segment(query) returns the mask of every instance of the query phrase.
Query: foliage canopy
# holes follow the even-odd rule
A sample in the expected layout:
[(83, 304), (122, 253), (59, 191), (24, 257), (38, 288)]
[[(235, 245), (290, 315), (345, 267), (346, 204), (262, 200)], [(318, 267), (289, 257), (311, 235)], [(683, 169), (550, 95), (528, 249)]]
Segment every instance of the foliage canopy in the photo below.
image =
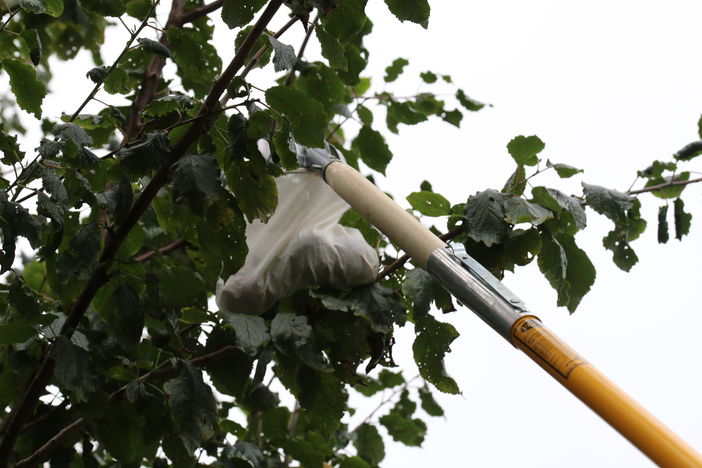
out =
[[(478, 112), (485, 106), (454, 85), (452, 77), (428, 70), (419, 75), (428, 90), (452, 88), (451, 98), (430, 90), (404, 98), (391, 93), (392, 85), (409, 63), (405, 57), (393, 61), (384, 72), (385, 91), (376, 92), (364, 72), (370, 57), (363, 40), (374, 28), (364, 0), (176, 0), (161, 6), (149, 0), (21, 0), (0, 6), (0, 72), (8, 78), (9, 90), (1, 90), (0, 267), (0, 401), (4, 410), (0, 465), (28, 466), (50, 459), (52, 466), (184, 466), (319, 467), (325, 463), (346, 468), (378, 467), (386, 454), (382, 434), (409, 446), (420, 446), (428, 428), (422, 418), (444, 415), (431, 392), (461, 392), (442, 362), (459, 332), (429, 310), (455, 311), (451, 297), (424, 271), (409, 268), (390, 242), (351, 209), (340, 222), (358, 229), (379, 254), (384, 267), (375, 283), (344, 291), (321, 287), (298, 291), (258, 317), (243, 312), (222, 316), (207, 307), (218, 279), (236, 273), (246, 258), (245, 222), (270, 217), (277, 205), (275, 177), (297, 167), (293, 143), (321, 148), (325, 141), (335, 144), (354, 168), (384, 174), (393, 155), (382, 134), (437, 118), (458, 128), (466, 112)], [(458, 242), (497, 277), (535, 261), (563, 305), (572, 313), (595, 282), (595, 267), (576, 242), (576, 234), (587, 227), (586, 208), (609, 218), (614, 226), (602, 242), (619, 268), (628, 272), (638, 260), (631, 244), (646, 228), (637, 194), (649, 192), (663, 201), (658, 217), (658, 242), (668, 242), (670, 216), (677, 240), (689, 233), (691, 218), (680, 195), (693, 180), (683, 166), (702, 152), (702, 142), (692, 142), (667, 161), (657, 161), (637, 173), (645, 186), (625, 193), (584, 183), (582, 194), (572, 196), (552, 187), (533, 185), (533, 178), (550, 169), (563, 179), (578, 176), (582, 169), (541, 159), (546, 144), (536, 136), (517, 136), (505, 146), (516, 167), (501, 189), (485, 189), (454, 205), (425, 182), (406, 199), (416, 215), (432, 223), (447, 241)], [(66, 109), (60, 120), (41, 117), (53, 70), (85, 49), (90, 52), (96, 67), (78, 72), (76, 78), (94, 86), (77, 109)], [(421, 375), (410, 379), (392, 368), (393, 329), (410, 322), (417, 333), (412, 350)], [(384, 0), (391, 15), (428, 28), (431, 8), (426, 0)], [(349, 391), (369, 397), (384, 392), (386, 404), (353, 428), (347, 422)], [(216, 14), (229, 29), (237, 54), (225, 65), (212, 41)], [(128, 28), (128, 41), (112, 64), (103, 63), (106, 28)], [(262, 89), (247, 77), (253, 68), (265, 68), (275, 75), (275, 85)], [(305, 29), (304, 42), (297, 47), (285, 42), (285, 32), (295, 27)], [(309, 41), (318, 41), (322, 56), (312, 61), (304, 54)], [(273, 149), (272, 161), (265, 161), (258, 148), (261, 138)], [(270, 20), (288, 15), (289, 21), (277, 31), (269, 30)], [(28, 132), (41, 129), (41, 141), (28, 141)], [(82, 113), (88, 103), (102, 106), (93, 114)], [(283, 393), (294, 396), (294, 405), (287, 405)]]

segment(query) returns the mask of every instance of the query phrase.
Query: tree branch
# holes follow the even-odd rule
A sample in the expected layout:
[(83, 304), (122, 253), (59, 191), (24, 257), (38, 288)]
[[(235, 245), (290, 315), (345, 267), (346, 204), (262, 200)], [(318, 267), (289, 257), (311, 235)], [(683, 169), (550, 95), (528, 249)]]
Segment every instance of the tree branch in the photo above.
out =
[[(404, 266), (405, 263), (411, 259), (411, 258), (408, 254), (404, 254), (396, 260), (381, 271), (376, 278), (376, 282), (377, 281), (393, 273), (397, 270)], [(444, 241), (448, 241), (456, 237), (465, 231), (465, 229), (463, 225), (455, 227), (448, 232), (438, 237)]]
[(133, 260), (137, 262), (144, 262), (152, 258), (158, 254), (167, 254), (171, 252), (185, 247), (189, 245), (187, 241), (183, 239), (177, 239), (157, 249), (146, 252), (133, 257)]
[(136, 30), (131, 35), (126, 45), (115, 61), (113, 63), (108, 69), (105, 76), (100, 82), (96, 84), (91, 92), (72, 115), (68, 121), (71, 122), (78, 116), (83, 109), (93, 98), (96, 95), (102, 84), (115, 68), (124, 56), (130, 49), (133, 42), (147, 24), (150, 18), (159, 2), (159, 0), (156, 0), (153, 4), (149, 12)]
[(683, 186), (695, 183), (702, 182), (702, 178), (696, 178), (698, 179), (684, 180), (673, 180), (660, 184), (652, 186), (646, 187), (636, 190), (629, 190), (626, 194), (633, 195), (637, 195), (643, 193), (655, 191), (671, 187), (679, 186)]
[[(187, 129), (184, 134), (171, 148), (171, 155), (167, 164), (158, 171), (136, 201), (124, 221), (114, 233), (107, 238), (95, 269), (78, 298), (72, 305), (60, 332), (62, 336), (70, 337), (83, 316), (96, 293), (108, 280), (108, 269), (119, 248), (159, 191), (167, 182), (171, 166), (184, 155), (193, 142), (210, 128), (206, 118), (211, 110), (215, 108), (221, 95), (239, 70), (244, 64), (256, 41), (282, 4), (284, 0), (271, 0), (245, 40), (237, 53), (221, 76), (216, 80), (198, 114), (199, 119), (193, 122)], [(44, 356), (39, 369), (32, 378), (23, 395), (6, 418), (0, 431), (2, 438), (0, 445), (0, 466), (6, 466), (17, 438), (26, 420), (33, 410), (42, 391), (48, 383), (52, 373), (53, 363), (51, 356), (53, 347), (49, 347)]]
[(179, 26), (192, 22), (215, 11), (223, 6), (223, 0), (217, 0), (213, 2), (202, 6), (183, 14), (178, 25)]
[[(30, 467), (49, 460), (52, 452), (72, 433), (81, 427), (88, 421), (82, 417), (77, 419), (62, 429), (55, 435), (40, 447), (27, 457), (19, 461), (14, 468)], [(232, 345), (227, 345), (215, 351), (190, 360), (191, 365), (202, 366), (210, 362), (230, 356), (239, 351), (238, 348)], [(173, 373), (176, 369), (175, 365), (168, 367), (154, 370), (136, 379), (136, 382), (143, 382), (149, 380), (154, 377), (166, 375)], [(127, 384), (112, 393), (109, 398), (111, 402), (119, 398), (127, 390)]]

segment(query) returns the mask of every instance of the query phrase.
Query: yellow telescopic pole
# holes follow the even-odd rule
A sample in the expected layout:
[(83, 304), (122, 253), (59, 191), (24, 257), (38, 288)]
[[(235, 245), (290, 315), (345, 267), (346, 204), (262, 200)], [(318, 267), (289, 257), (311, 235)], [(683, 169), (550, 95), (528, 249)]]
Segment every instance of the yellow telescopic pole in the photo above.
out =
[(637, 447), (654, 462), (663, 467), (702, 467), (702, 457), (692, 448), (545, 327), (537, 317), (528, 313), (523, 303), (472, 258), (448, 246), (354, 169), (335, 158), (326, 150), (304, 149), (297, 154), (302, 166), (321, 171), (325, 180), (335, 192), (413, 258), (414, 262), (434, 276), (444, 287), (517, 348), (521, 350)]

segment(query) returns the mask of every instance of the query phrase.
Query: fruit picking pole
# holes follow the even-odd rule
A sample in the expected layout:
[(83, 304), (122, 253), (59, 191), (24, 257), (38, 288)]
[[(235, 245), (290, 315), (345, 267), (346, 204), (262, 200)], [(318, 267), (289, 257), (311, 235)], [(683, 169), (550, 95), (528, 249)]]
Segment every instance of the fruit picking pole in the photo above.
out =
[(413, 258), (415, 263), (430, 273), (453, 295), (517, 348), (521, 350), (637, 447), (655, 463), (664, 467), (702, 467), (702, 457), (692, 448), (544, 326), (536, 316), (529, 314), (524, 304), (492, 275), (463, 251), (448, 246), (355, 170), (333, 156), (334, 148), (328, 150), (303, 148), (297, 153), (301, 166), (318, 171), (330, 187), (343, 199)]

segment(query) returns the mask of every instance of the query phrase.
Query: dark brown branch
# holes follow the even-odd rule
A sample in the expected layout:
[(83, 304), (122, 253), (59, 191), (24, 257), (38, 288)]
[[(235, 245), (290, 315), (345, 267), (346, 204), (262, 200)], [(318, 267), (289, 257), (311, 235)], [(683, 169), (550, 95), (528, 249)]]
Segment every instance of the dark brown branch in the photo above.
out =
[(150, 259), (159, 254), (167, 254), (171, 252), (185, 247), (189, 245), (187, 241), (183, 239), (177, 239), (155, 250), (149, 251), (138, 255), (132, 258), (135, 262), (144, 262)]
[[(108, 269), (119, 248), (159, 191), (167, 182), (171, 166), (181, 158), (192, 144), (210, 128), (206, 118), (211, 109), (216, 108), (219, 99), (231, 81), (244, 64), (255, 43), (282, 4), (284, 0), (271, 0), (259, 19), (250, 32), (237, 53), (223, 73), (215, 82), (198, 114), (201, 118), (190, 125), (182, 136), (172, 147), (169, 162), (157, 172), (134, 204), (124, 221), (112, 235), (108, 236), (95, 269), (78, 298), (72, 305), (60, 332), (62, 336), (70, 337), (85, 313), (96, 292), (108, 281)], [(51, 358), (52, 347), (46, 351), (39, 369), (30, 382), (19, 401), (13, 408), (3, 423), (0, 433), (2, 437), (0, 444), (0, 467), (6, 466), (19, 433), (26, 420), (32, 412), (41, 393), (48, 383), (52, 374), (53, 362)]]
[[(158, 83), (162, 75), (162, 71), (166, 63), (166, 59), (158, 55), (153, 55), (146, 69), (139, 92), (133, 103), (123, 144), (125, 144), (137, 137), (141, 129), (141, 121), (140, 114), (154, 98), (156, 94)], [(182, 21), (186, 0), (173, 0), (168, 19), (165, 28), (183, 25)], [(164, 32), (158, 41), (167, 48), (168, 42), (167, 36)]]
[[(84, 425), (88, 419), (80, 417), (62, 429), (48, 441), (29, 456), (16, 463), (15, 468), (27, 468), (49, 460), (52, 452), (72, 433)], [(215, 351), (190, 360), (189, 362), (195, 366), (203, 366), (209, 362), (228, 357), (239, 351), (238, 348), (232, 345), (228, 345)], [(163, 368), (154, 370), (142, 376), (135, 381), (139, 382), (143, 382), (155, 377), (167, 375), (173, 373), (177, 368), (173, 366)], [(126, 385), (113, 392), (110, 396), (110, 401), (115, 401), (126, 391), (127, 387)]]
[(657, 185), (651, 186), (636, 190), (629, 190), (626, 194), (633, 195), (637, 195), (643, 193), (655, 191), (663, 189), (670, 187), (683, 186), (699, 182), (702, 182), (702, 178), (696, 178), (698, 179), (684, 180), (673, 180), (663, 183)]
[(192, 10), (184, 14), (180, 19), (179, 26), (192, 22), (215, 11), (223, 6), (223, 0), (217, 0), (213, 2)]
[(158, 4), (158, 0), (156, 0), (152, 6), (149, 12), (136, 30), (131, 35), (126, 45), (117, 58), (108, 69), (105, 76), (100, 82), (96, 84), (91, 92), (72, 115), (69, 120), (70, 123), (78, 116), (83, 109), (93, 98), (96, 95), (102, 84), (115, 68), (121, 60), (130, 49), (132, 44), (139, 34), (147, 24), (156, 7)]
[[(377, 276), (376, 281), (377, 281), (393, 273), (404, 266), (405, 263), (411, 259), (411, 258), (408, 254), (404, 254), (396, 260), (381, 271)], [(463, 233), (465, 229), (464, 226), (456, 226), (448, 232), (438, 237), (444, 241), (448, 241), (454, 238)]]
[(27, 431), (51, 417), (57, 412), (66, 408), (69, 403), (69, 399), (65, 398), (59, 405), (55, 405), (50, 408), (40, 416), (31, 421), (24, 425), (21, 431)]

